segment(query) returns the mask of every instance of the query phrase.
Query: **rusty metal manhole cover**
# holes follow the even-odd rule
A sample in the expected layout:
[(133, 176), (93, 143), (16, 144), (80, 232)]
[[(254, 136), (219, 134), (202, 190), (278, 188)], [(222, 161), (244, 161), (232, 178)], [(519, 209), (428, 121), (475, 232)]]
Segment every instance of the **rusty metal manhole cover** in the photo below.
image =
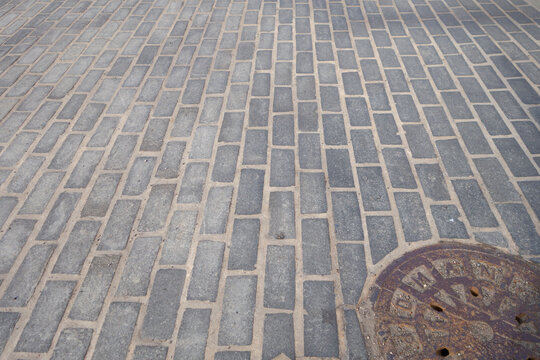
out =
[(369, 298), (359, 303), (359, 312), (364, 324), (367, 346), (375, 359), (539, 359), (540, 350), (540, 266), (517, 257), (502, 253), (491, 248), (450, 243), (442, 243), (411, 252), (398, 259), (382, 272), (369, 292)]

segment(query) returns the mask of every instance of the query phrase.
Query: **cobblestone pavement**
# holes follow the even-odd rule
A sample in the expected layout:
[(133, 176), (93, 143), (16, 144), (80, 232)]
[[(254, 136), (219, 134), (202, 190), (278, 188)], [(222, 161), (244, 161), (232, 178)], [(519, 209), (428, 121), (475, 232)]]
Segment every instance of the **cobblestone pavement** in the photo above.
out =
[(366, 355), (355, 310), (364, 283), (370, 283), (381, 268), (407, 250), (445, 239), (488, 243), (537, 261), (540, 257), (540, 95), (540, 7), (524, 0), (279, 0), (0, 0), (0, 351), (5, 359), (255, 359), (321, 357), (364, 359)]

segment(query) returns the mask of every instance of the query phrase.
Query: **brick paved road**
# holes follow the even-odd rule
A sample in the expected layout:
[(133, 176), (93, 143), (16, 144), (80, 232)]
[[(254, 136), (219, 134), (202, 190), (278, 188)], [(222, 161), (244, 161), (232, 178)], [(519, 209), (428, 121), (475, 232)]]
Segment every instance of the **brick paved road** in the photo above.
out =
[(540, 9), (525, 0), (316, 0), (312, 1), (210, 0), (0, 0), (0, 351), (5, 359), (127, 359), (242, 359), (311, 357), (366, 358), (355, 309), (365, 281), (371, 281), (381, 267), (408, 249), (445, 239), (486, 242), (535, 260), (540, 259), (540, 95)]

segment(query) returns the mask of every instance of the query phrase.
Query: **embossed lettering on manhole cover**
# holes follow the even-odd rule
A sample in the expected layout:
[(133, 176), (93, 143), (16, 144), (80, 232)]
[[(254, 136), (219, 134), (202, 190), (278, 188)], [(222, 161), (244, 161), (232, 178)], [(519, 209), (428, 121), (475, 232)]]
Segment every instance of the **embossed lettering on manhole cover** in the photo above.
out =
[(540, 265), (485, 247), (444, 243), (416, 250), (401, 257), (384, 270), (370, 289), (368, 298), (360, 302), (358, 309), (366, 337), (366, 343), (374, 359), (540, 359)]

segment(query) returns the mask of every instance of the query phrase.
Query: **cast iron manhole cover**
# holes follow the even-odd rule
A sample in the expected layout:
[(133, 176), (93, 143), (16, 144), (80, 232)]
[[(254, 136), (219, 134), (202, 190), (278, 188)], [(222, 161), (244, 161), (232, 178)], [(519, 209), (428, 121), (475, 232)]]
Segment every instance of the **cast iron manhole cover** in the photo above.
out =
[(369, 292), (369, 299), (359, 304), (359, 311), (365, 327), (366, 343), (373, 357), (377, 359), (539, 359), (540, 351), (540, 266), (517, 257), (499, 252), (491, 248), (450, 243), (441, 243), (411, 252), (398, 259), (382, 272)]

